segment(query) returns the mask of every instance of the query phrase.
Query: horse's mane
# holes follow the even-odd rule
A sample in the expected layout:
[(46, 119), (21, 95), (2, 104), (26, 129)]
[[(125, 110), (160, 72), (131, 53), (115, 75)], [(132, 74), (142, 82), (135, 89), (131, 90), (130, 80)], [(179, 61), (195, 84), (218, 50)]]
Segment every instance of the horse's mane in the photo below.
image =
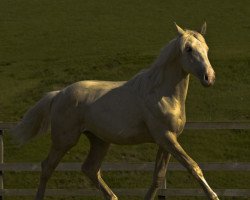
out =
[(161, 51), (160, 55), (158, 57), (152, 64), (148, 69), (144, 69), (142, 70), (138, 73), (124, 85), (130, 87), (138, 93), (143, 97), (146, 94), (153, 91), (155, 88), (159, 87), (162, 82), (164, 78), (164, 70), (175, 56), (177, 52), (177, 38), (171, 40)]

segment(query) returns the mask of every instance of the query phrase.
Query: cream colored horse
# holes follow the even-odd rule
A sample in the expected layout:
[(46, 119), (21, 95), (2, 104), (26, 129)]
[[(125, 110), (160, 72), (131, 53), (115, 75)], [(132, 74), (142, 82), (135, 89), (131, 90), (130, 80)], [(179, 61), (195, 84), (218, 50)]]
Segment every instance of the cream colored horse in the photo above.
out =
[(200, 32), (182, 29), (177, 25), (178, 36), (165, 47), (150, 68), (139, 73), (129, 81), (125, 82), (93, 81), (83, 81), (75, 83), (59, 91), (50, 92), (25, 114), (24, 119), (13, 129), (13, 135), (24, 143), (40, 132), (45, 132), (51, 123), (52, 144), (48, 157), (43, 161), (39, 187), (35, 199), (43, 200), (47, 181), (66, 152), (76, 144), (81, 134), (85, 133), (90, 142), (90, 150), (81, 170), (88, 176), (98, 189), (103, 192), (105, 199), (113, 200), (118, 199), (102, 178), (100, 171), (101, 164), (108, 150), (111, 143), (120, 144), (156, 143), (159, 147), (156, 159), (155, 169), (152, 184), (145, 197), (146, 200), (153, 200), (157, 191), (164, 179), (171, 154), (198, 180), (208, 198), (212, 200), (218, 200), (217, 196), (208, 185), (197, 163), (189, 157), (178, 142), (177, 137), (182, 131), (186, 122), (185, 111), (185, 103), (189, 81), (189, 74), (193, 74), (205, 86), (213, 85), (216, 76), (207, 57), (208, 47), (202, 35), (205, 33), (206, 24), (204, 24)]

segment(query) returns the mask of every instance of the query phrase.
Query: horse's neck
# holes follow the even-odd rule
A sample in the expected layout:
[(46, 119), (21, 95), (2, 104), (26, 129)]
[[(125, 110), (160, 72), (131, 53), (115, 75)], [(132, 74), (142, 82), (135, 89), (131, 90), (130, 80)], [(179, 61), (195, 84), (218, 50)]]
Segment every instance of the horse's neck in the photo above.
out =
[(182, 70), (177, 61), (173, 61), (169, 66), (165, 66), (164, 77), (164, 78), (160, 86), (156, 89), (156, 93), (158, 96), (158, 98), (168, 98), (168, 100), (178, 101), (179, 102), (181, 106), (185, 106), (185, 104), (187, 93), (189, 82), (189, 75)]
[(178, 56), (177, 44), (177, 39), (173, 39), (163, 50), (155, 62), (150, 68), (139, 73), (133, 78), (124, 85), (129, 87), (136, 91), (136, 93), (144, 99), (148, 99), (150, 103), (151, 102), (156, 100), (159, 101), (163, 98), (167, 98), (171, 101), (172, 100), (176, 100), (180, 103), (182, 108), (185, 109), (185, 103), (189, 81), (189, 75), (183, 72), (177, 58)]
[(179, 56), (178, 39), (176, 38), (171, 41), (163, 50), (151, 68), (148, 72), (151, 77), (151, 85), (153, 85), (154, 94), (157, 95), (156, 99), (160, 100), (162, 98), (168, 98), (168, 100), (178, 101), (185, 110), (185, 102), (188, 88), (189, 80), (189, 76), (182, 68), (180, 64)]

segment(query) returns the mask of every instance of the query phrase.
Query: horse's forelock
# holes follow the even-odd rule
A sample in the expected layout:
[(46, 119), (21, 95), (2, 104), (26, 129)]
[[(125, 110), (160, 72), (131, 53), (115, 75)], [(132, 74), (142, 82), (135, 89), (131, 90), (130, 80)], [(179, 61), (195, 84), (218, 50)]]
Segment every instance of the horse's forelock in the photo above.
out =
[(206, 43), (205, 39), (199, 32), (191, 30), (185, 30), (185, 34), (181, 36), (180, 43), (181, 50), (182, 49), (184, 49), (186, 42), (191, 38), (189, 37), (193, 37), (195, 38), (207, 47), (205, 48), (209, 48), (208, 47)]

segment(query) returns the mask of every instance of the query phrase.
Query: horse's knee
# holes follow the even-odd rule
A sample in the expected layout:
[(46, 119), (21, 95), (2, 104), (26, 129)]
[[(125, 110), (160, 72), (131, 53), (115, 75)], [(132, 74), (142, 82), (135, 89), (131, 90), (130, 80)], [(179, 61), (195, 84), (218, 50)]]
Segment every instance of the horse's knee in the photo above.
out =
[(103, 181), (101, 177), (101, 173), (99, 169), (94, 168), (92, 163), (90, 162), (86, 162), (82, 164), (81, 170), (95, 185), (95, 186), (103, 192), (104, 192), (105, 199), (110, 200), (118, 200), (117, 196), (111, 191), (107, 185), (103, 184)]
[(83, 163), (82, 167), (81, 165), (81, 170), (83, 173), (87, 175), (89, 173), (90, 169), (90, 167), (85, 163)]
[(153, 183), (155, 187), (156, 188), (160, 188), (164, 182), (165, 181), (165, 177), (156, 177), (158, 178), (154, 180)]
[(46, 167), (48, 162), (47, 159), (43, 160), (41, 163), (41, 167), (42, 171), (45, 170), (45, 166)]
[(200, 168), (196, 162), (192, 164), (192, 167), (191, 171), (192, 169), (192, 174), (197, 178), (199, 179), (204, 177), (203, 174), (202, 170)]
[(82, 168), (81, 166), (81, 171), (87, 176), (92, 179), (95, 178), (99, 177), (98, 176), (98, 172), (95, 170), (93, 168), (90, 163), (83, 163)]
[(45, 181), (49, 179), (49, 175), (50, 173), (49, 172), (48, 163), (47, 159), (41, 162), (41, 170), (42, 168), (41, 173), (41, 180), (45, 180)]

